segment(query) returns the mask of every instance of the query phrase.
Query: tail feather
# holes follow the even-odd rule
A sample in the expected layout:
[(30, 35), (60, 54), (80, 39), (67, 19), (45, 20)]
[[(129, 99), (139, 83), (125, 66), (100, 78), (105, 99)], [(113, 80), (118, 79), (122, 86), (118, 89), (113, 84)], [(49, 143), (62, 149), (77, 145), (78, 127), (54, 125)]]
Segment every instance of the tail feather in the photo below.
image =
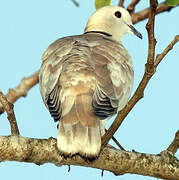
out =
[(78, 154), (84, 157), (90, 158), (95, 157), (99, 154), (101, 145), (100, 125), (100, 121), (98, 117), (92, 113), (91, 106), (91, 96), (87, 94), (83, 94), (76, 96), (76, 98), (73, 105), (71, 110), (66, 116), (62, 117), (59, 123), (59, 131), (57, 141), (57, 146), (60, 151), (66, 156), (71, 156), (77, 154)]

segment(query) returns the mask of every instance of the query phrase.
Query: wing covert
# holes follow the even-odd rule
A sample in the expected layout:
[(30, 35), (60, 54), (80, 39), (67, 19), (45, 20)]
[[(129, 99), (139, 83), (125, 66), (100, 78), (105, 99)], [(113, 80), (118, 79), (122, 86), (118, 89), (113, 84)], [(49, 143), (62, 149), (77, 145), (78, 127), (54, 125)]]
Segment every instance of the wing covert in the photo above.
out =
[(133, 83), (133, 69), (130, 57), (122, 45), (114, 42), (109, 41), (105, 41), (104, 45), (94, 47), (92, 50), (92, 62), (95, 69), (94, 71), (97, 83), (96, 89), (93, 96), (93, 100), (92, 104), (94, 113), (102, 118), (100, 119), (105, 119), (115, 114), (125, 106), (129, 98)]
[(71, 37), (67, 37), (58, 40), (51, 44), (44, 53), (42, 57), (42, 63), (39, 74), (40, 87), (40, 91), (44, 102), (46, 106), (49, 110), (51, 115), (54, 119), (54, 121), (58, 121), (60, 119), (62, 111), (61, 106), (61, 100), (59, 96), (61, 91), (61, 87), (59, 83), (60, 74), (61, 74), (64, 62), (69, 58), (72, 56), (68, 53), (71, 51), (73, 42), (73, 38)]

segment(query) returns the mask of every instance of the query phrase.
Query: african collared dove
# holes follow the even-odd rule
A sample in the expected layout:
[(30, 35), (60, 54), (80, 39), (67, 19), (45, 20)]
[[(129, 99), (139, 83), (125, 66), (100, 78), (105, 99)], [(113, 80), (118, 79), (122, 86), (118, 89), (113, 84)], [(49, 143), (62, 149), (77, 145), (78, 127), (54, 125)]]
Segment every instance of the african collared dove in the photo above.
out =
[(39, 75), (40, 87), (40, 91), (44, 102), (54, 120), (55, 121), (59, 121), (59, 126), (57, 142), (57, 147), (62, 154), (66, 157), (70, 157), (77, 154), (88, 159), (94, 158), (99, 155), (101, 144), (101, 138), (105, 132), (105, 125), (106, 121), (119, 111), (127, 104), (133, 84), (133, 66), (130, 56), (122, 44), (121, 41), (122, 36), (127, 33), (131, 33), (136, 35), (142, 39), (142, 36), (132, 25), (131, 17), (128, 12), (128, 11), (121, 7), (107, 6), (98, 10), (92, 15), (87, 24), (85, 29), (85, 33), (81, 35), (66, 37), (57, 40), (49, 46), (42, 56), (42, 63)]

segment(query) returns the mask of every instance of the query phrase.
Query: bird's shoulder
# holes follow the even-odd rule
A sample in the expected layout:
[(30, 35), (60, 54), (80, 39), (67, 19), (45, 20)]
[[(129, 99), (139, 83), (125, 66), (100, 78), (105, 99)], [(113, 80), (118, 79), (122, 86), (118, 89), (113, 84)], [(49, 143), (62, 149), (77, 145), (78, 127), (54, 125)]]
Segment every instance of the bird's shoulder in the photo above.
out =
[[(48, 59), (53, 56), (62, 56), (71, 52), (72, 49), (77, 47), (80, 51), (80, 48), (84, 50), (85, 49), (87, 49), (91, 51), (98, 52), (103, 54), (104, 52), (110, 54), (108, 53), (112, 53), (117, 56), (115, 57), (117, 58), (122, 55), (125, 59), (130, 59), (130, 57), (128, 53), (122, 44), (114, 40), (109, 37), (103, 35), (92, 33), (90, 34), (84, 34), (72, 36), (69, 36), (61, 38), (58, 39), (48, 46), (48, 47), (45, 51), (42, 56), (42, 62)], [(102, 49), (103, 53), (101, 51)], [(80, 52), (83, 53), (83, 51)]]

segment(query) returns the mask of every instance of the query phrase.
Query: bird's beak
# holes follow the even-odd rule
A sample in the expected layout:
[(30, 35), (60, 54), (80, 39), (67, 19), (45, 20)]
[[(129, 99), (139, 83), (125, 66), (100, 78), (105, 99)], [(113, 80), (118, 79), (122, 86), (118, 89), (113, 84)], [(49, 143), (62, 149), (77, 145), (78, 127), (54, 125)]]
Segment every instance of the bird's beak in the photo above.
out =
[(142, 34), (137, 31), (132, 25), (128, 25), (131, 30), (134, 34), (135, 35), (141, 39), (142, 39)]

